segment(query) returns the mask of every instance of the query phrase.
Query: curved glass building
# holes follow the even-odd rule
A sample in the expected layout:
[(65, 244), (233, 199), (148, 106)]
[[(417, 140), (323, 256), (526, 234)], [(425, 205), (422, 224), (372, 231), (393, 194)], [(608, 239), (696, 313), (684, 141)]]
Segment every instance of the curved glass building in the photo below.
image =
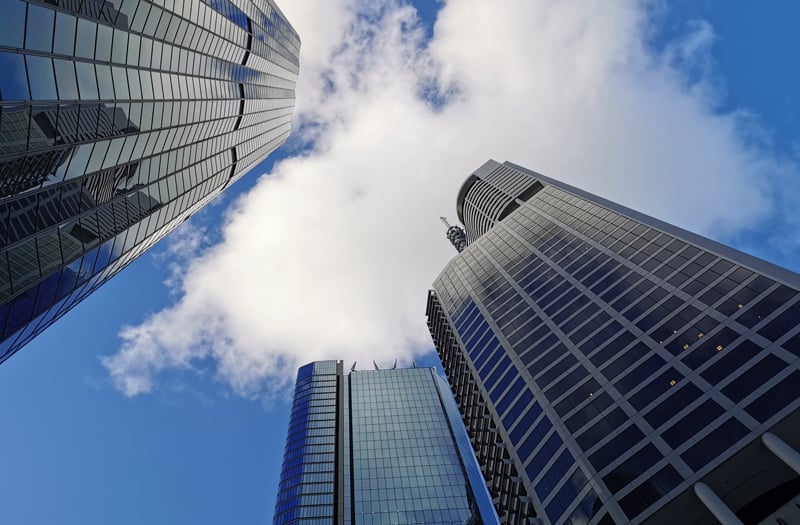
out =
[(497, 525), (498, 521), (482, 479), (456, 406), (446, 383), (430, 368), (397, 369), (343, 372), (342, 361), (319, 361), (301, 367), (298, 373), (273, 524), (344, 525), (397, 525), (428, 524)]
[(469, 176), (458, 197), (458, 213), (469, 242), (437, 278), (427, 302), (428, 324), (501, 519), (508, 523), (591, 524), (630, 523), (790, 523), (798, 517), (800, 496), (800, 276), (794, 273), (510, 163), (488, 162)]
[(290, 134), (300, 39), (272, 0), (0, 0), (0, 243), (0, 363), (281, 145)]

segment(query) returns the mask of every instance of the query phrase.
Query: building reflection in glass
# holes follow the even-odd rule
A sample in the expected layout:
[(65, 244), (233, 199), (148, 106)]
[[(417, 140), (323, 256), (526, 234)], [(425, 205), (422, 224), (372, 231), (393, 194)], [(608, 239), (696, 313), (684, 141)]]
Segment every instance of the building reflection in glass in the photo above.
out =
[(289, 137), (298, 67), (299, 38), (272, 0), (255, 0), (234, 4), (228, 0), (169, 2), (161, 6), (142, 0), (52, 0), (45, 5), (21, 0), (0, 0), (0, 146), (0, 363), (272, 152)]

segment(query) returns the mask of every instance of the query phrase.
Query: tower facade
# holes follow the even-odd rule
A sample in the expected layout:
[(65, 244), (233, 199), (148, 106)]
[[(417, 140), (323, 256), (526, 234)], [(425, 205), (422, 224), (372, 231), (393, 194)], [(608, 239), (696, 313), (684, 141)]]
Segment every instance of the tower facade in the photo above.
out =
[(289, 136), (298, 68), (299, 38), (272, 0), (168, 1), (127, 0), (41, 1), (3, 0), (0, 24), (0, 286), (0, 363), (280, 146)]
[(447, 384), (432, 369), (422, 368), (344, 372), (340, 361), (320, 361), (301, 367), (298, 374), (273, 525), (301, 523), (366, 525), (401, 524), (495, 524), (497, 520)]
[(469, 245), (448, 264), (428, 294), (427, 313), (429, 327), (501, 519), (523, 524), (533, 516), (548, 524), (575, 523), (753, 523), (796, 516), (800, 487), (800, 412), (800, 276), (794, 273), (510, 163), (487, 162), (469, 177), (458, 196), (458, 214), (465, 227)]

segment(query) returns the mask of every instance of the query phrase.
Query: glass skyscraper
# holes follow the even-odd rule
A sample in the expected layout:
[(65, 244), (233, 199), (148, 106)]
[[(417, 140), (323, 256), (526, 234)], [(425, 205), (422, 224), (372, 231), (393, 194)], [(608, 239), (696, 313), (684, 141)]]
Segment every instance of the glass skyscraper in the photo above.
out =
[(532, 515), (547, 524), (670, 523), (792, 523), (800, 511), (800, 312), (799, 275), (510, 163), (488, 162), (468, 177), (456, 201), (468, 244), (445, 268), (428, 294), (427, 313), (429, 327), (501, 519), (509, 523), (528, 523)]
[(344, 372), (341, 361), (320, 361), (301, 367), (298, 374), (273, 524), (355, 525), (426, 524), (496, 524), (497, 520), (449, 387), (429, 368), (394, 369)]
[(281, 145), (289, 136), (298, 66), (299, 38), (272, 0), (0, 0), (0, 363)]

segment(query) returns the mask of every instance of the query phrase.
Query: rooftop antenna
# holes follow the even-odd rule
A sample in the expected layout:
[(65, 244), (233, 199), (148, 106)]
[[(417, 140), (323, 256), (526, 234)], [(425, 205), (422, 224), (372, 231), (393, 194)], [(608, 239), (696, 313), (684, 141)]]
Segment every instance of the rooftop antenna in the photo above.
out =
[(448, 239), (458, 252), (462, 252), (467, 245), (466, 235), (462, 227), (454, 225), (450, 225), (445, 217), (440, 217), (440, 219), (447, 228), (446, 235)]
[(397, 368), (397, 360), (396, 358), (392, 367), (393, 370)]
[(376, 361), (373, 360), (374, 369), (376, 370), (380, 370), (379, 366), (377, 365)]

